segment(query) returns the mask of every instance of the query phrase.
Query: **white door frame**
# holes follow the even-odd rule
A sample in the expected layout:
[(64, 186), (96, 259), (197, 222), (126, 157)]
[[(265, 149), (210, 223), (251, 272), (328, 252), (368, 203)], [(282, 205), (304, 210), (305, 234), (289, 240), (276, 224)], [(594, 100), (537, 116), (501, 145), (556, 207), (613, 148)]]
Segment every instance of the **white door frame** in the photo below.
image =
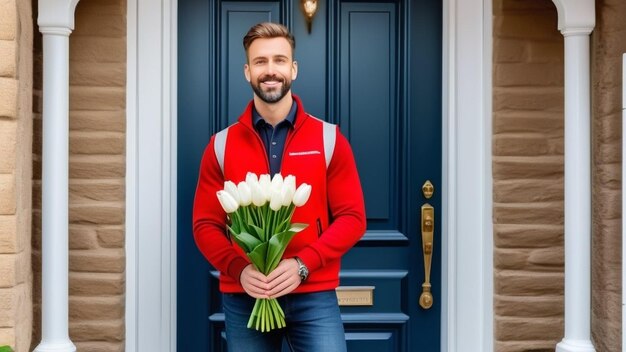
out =
[[(177, 0), (128, 0), (127, 120), (126, 235), (126, 351), (176, 351), (176, 239), (177, 57)], [(442, 352), (493, 351), (493, 274), (491, 154), (491, 31), (492, 25), (491, 0), (444, 0), (443, 27), (443, 187), (442, 292)]]

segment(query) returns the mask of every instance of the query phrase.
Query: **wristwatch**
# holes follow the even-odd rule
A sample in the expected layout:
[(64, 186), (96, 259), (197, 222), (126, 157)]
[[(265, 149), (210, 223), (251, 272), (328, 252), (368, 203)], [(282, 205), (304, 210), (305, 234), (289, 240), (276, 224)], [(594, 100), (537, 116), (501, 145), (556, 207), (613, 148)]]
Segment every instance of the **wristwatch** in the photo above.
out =
[(299, 266), (298, 271), (298, 273), (300, 277), (302, 282), (304, 282), (307, 278), (309, 274), (309, 271), (306, 265), (302, 262), (300, 258), (296, 257), (293, 258), (297, 261), (297, 262)]

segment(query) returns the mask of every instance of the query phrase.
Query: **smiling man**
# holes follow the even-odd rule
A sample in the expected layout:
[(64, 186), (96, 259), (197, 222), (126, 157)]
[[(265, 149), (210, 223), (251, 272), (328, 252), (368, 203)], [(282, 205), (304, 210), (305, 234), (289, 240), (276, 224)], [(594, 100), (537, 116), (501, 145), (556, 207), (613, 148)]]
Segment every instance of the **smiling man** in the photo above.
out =
[[(293, 352), (346, 352), (345, 335), (335, 292), (337, 286), (341, 258), (363, 235), (366, 225), (363, 195), (352, 151), (346, 139), (335, 126), (307, 114), (299, 98), (291, 93), (291, 82), (297, 78), (298, 67), (294, 59), (295, 41), (291, 33), (281, 24), (261, 23), (252, 27), (242, 40), (248, 58), (243, 71), (254, 92), (253, 98), (237, 122), (212, 137), (203, 155), (194, 204), (193, 226), (195, 240), (201, 252), (220, 273), (220, 290), (223, 296), (228, 351), (279, 352), (284, 339)], [(277, 269), (266, 276), (257, 270), (238, 246), (231, 243), (226, 233), (227, 218), (216, 196), (226, 179), (237, 183), (244, 180), (247, 173), (294, 175), (299, 184), (306, 183), (313, 187), (309, 202), (295, 211), (291, 221), (310, 225), (292, 239)], [(285, 313), (286, 328), (263, 332), (246, 327), (256, 298), (277, 298)]]

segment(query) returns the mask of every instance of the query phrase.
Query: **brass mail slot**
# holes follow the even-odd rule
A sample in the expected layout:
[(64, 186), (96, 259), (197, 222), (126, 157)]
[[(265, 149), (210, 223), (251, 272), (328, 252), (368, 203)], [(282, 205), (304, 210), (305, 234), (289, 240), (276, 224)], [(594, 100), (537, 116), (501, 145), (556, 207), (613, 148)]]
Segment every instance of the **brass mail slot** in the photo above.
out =
[(373, 292), (376, 286), (340, 286), (336, 288), (336, 292), (339, 306), (373, 306)]

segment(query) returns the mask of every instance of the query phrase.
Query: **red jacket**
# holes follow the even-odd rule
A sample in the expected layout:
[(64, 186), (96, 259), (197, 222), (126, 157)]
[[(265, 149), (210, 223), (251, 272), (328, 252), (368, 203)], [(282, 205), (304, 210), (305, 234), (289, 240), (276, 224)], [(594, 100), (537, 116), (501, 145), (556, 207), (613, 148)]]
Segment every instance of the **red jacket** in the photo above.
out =
[[(347, 140), (338, 130), (333, 156), (327, 170), (324, 152), (321, 121), (306, 113), (299, 98), (294, 95), (294, 99), (298, 105), (294, 128), (288, 132), (281, 167), (281, 175), (295, 175), (297, 184), (306, 183), (312, 185), (312, 193), (307, 203), (295, 211), (292, 222), (305, 223), (310, 225), (293, 238), (284, 254), (284, 258), (298, 256), (309, 269), (309, 277), (293, 292), (312, 292), (337, 288), (341, 257), (362, 237), (366, 227), (364, 203), (362, 191), (352, 151)], [(269, 165), (264, 145), (252, 124), (252, 101), (237, 122), (229, 128), (224, 157), (224, 174), (220, 168), (214, 150), (215, 135), (211, 138), (202, 158), (193, 211), (193, 230), (196, 243), (202, 253), (214, 267), (220, 271), (220, 291), (225, 292), (244, 292), (239, 280), (240, 274), (249, 261), (243, 251), (226, 237), (226, 216), (216, 196), (216, 191), (222, 189), (225, 179), (236, 183), (245, 180), (246, 173), (269, 174)]]

